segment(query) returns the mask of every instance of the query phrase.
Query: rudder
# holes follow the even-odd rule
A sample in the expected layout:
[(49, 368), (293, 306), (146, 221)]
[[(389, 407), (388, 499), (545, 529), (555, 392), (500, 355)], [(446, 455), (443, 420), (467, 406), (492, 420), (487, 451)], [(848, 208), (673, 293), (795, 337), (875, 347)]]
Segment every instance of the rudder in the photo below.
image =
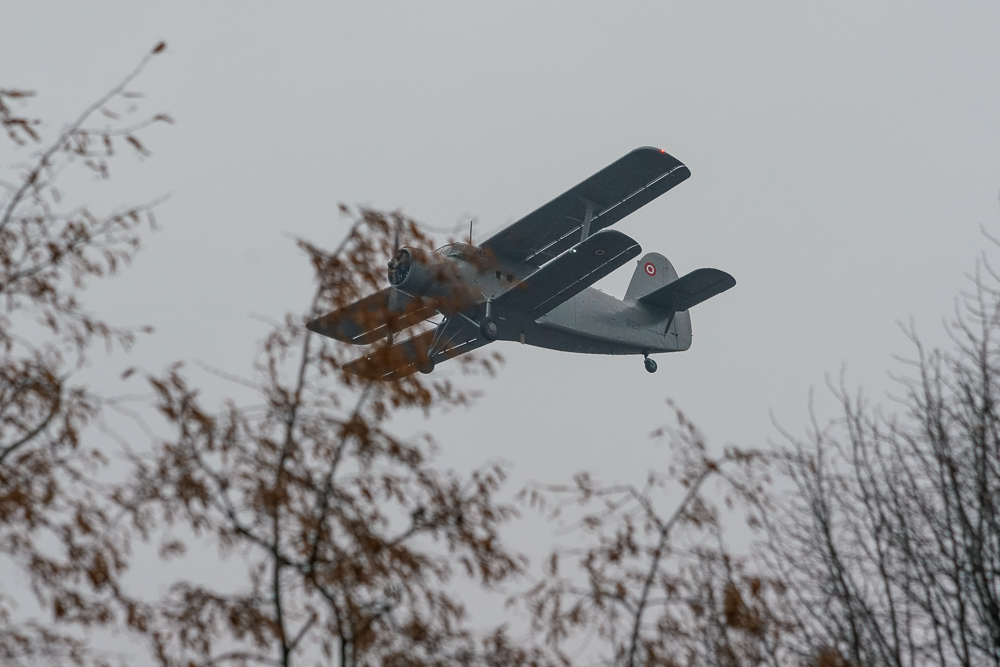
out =
[(634, 301), (678, 279), (678, 274), (668, 259), (660, 253), (650, 252), (639, 259), (624, 298), (625, 301)]

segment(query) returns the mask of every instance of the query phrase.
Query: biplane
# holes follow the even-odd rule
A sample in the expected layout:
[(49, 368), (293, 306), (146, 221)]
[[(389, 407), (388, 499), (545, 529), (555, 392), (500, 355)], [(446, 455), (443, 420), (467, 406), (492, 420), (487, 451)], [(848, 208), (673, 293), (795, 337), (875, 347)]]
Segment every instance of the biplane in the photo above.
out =
[[(347, 343), (376, 346), (367, 354), (345, 365), (344, 370), (371, 379), (394, 380), (417, 372), (430, 373), (437, 364), (496, 341), (513, 341), (550, 349), (589, 354), (642, 355), (648, 373), (658, 369), (650, 354), (689, 350), (693, 338), (689, 309), (736, 285), (733, 277), (720, 269), (700, 268), (680, 277), (666, 256), (651, 251), (640, 258), (622, 301), (590, 286), (641, 254), (640, 244), (622, 232), (607, 228), (690, 177), (690, 169), (663, 150), (647, 147), (636, 149), (479, 244), (453, 243), (431, 252), (398, 245), (388, 265), (388, 288), (306, 323), (309, 330)], [(435, 326), (399, 342), (393, 340), (398, 332), (439, 317)]]

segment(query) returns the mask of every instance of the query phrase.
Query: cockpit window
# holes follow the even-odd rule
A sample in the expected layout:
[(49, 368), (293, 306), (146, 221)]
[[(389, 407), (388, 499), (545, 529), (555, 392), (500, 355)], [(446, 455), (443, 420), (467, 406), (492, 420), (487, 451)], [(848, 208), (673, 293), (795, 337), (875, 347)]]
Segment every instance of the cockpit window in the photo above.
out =
[(458, 242), (439, 247), (434, 253), (447, 257), (452, 257), (466, 261), (472, 261), (476, 258), (483, 258), (484, 254), (482, 250), (464, 243), (456, 243)]
[(449, 244), (438, 248), (435, 250), (435, 254), (438, 254), (444, 256), (454, 256), (455, 252), (455, 248), (456, 244)]

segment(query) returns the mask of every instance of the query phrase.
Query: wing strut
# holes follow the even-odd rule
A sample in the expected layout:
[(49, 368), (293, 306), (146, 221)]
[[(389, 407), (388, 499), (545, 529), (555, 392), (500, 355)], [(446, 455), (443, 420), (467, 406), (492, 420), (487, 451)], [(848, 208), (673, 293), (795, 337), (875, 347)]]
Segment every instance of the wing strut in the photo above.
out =
[(585, 216), (581, 227), (582, 229), (581, 242), (586, 240), (590, 234), (590, 229), (593, 218), (594, 205), (593, 202), (585, 201), (586, 207)]

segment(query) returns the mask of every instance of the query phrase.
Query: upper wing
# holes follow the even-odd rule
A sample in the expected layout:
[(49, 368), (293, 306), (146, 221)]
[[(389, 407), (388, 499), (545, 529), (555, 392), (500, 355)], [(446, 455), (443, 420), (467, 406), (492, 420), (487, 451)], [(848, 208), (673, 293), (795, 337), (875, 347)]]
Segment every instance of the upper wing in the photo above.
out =
[(495, 299), (497, 306), (526, 313), (536, 318), (548, 312), (637, 256), (641, 251), (640, 245), (626, 235), (615, 230), (606, 230), (591, 236), (537, 271)]
[(688, 178), (690, 170), (679, 161), (660, 149), (645, 147), (634, 150), (573, 188), (489, 238), (481, 245), (500, 257), (529, 264), (537, 267), (564, 252), (579, 240), (588, 205), (592, 208), (591, 233), (608, 227)]
[(434, 365), (486, 345), (491, 342), (480, 335), (479, 325), (459, 314), (446, 319), (435, 329), (392, 345), (381, 348), (344, 366), (345, 371), (373, 380), (394, 380), (409, 376), (421, 368)]
[(657, 306), (674, 312), (686, 310), (734, 286), (737, 282), (731, 275), (721, 270), (710, 268), (704, 268), (695, 270), (676, 280), (638, 299), (639, 302)]
[(353, 344), (370, 344), (401, 330), (434, 316), (436, 311), (421, 301), (390, 287), (362, 299), (352, 304), (317, 318), (306, 324), (307, 329), (325, 336)]

